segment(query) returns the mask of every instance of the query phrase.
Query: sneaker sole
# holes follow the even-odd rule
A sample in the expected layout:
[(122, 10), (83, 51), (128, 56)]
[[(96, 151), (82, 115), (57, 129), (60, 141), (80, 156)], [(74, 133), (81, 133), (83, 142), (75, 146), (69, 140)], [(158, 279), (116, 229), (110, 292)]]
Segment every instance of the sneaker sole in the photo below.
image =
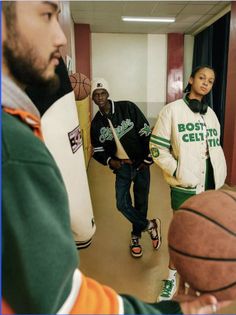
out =
[(156, 218), (156, 219), (158, 226), (159, 238), (159, 242), (157, 247), (155, 247), (153, 246), (154, 249), (157, 250), (159, 249), (162, 243), (161, 228), (161, 220), (158, 218)]
[(172, 300), (173, 297), (158, 297), (157, 300), (157, 302), (166, 301)]
[(162, 244), (162, 237), (160, 237), (159, 242), (157, 247), (152, 246), (154, 247), (153, 248), (154, 250), (158, 250)]
[(143, 253), (142, 252), (138, 254), (136, 254), (132, 252), (130, 252), (132, 257), (137, 258), (138, 258), (142, 257)]

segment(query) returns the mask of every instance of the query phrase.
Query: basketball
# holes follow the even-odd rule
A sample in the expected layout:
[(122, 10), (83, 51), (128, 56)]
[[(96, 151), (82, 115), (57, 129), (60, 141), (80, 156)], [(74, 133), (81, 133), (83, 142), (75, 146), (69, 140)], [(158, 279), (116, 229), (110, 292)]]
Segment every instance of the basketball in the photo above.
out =
[(198, 291), (202, 294), (206, 293), (213, 294), (219, 301), (235, 299), (236, 295), (236, 192), (225, 190), (210, 190), (190, 198), (182, 204), (180, 209), (175, 213), (171, 222), (168, 233), (168, 242), (170, 257), (183, 280), (189, 284), (194, 290)]
[(72, 87), (74, 91), (76, 101), (82, 100), (86, 98), (90, 93), (91, 89), (91, 83), (88, 77), (81, 73), (73, 73), (75, 74), (70, 75), (70, 80)]

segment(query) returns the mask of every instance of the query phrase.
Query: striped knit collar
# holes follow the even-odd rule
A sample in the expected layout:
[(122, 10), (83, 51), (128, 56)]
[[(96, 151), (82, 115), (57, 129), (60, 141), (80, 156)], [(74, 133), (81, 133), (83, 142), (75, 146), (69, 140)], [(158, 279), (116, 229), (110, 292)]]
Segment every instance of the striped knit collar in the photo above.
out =
[(24, 111), (28, 112), (36, 116), (36, 117), (40, 117), (40, 114), (38, 110), (31, 100), (24, 91), (15, 84), (12, 79), (4, 75), (2, 75), (1, 90), (2, 88), (2, 106), (4, 106), (13, 109), (20, 109)]

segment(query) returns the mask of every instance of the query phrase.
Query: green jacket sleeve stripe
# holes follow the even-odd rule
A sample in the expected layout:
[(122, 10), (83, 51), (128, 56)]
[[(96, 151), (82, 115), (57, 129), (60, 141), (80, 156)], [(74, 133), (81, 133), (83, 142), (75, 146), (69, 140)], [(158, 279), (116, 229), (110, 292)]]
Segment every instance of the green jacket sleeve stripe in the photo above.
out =
[(152, 133), (151, 138), (152, 138), (160, 140), (167, 143), (170, 143), (170, 140), (167, 139), (159, 136), (157, 136), (153, 134)]
[(163, 147), (170, 148), (170, 145), (168, 145), (157, 140), (151, 139), (150, 141), (151, 143), (159, 145)]

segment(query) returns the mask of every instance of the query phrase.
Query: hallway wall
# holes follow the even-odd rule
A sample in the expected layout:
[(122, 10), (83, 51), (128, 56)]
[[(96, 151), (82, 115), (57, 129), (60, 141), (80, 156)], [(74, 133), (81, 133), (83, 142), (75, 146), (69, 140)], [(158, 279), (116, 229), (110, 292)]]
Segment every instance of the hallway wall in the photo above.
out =
[[(167, 49), (167, 34), (120, 34), (100, 33), (102, 34), (93, 33), (91, 39), (92, 53), (91, 57), (92, 67), (92, 78), (97, 77), (103, 77), (109, 82), (110, 88), (110, 95), (112, 99), (117, 100), (127, 99), (136, 103), (147, 117), (151, 125), (155, 123), (157, 115), (166, 102)], [(192, 54), (193, 43), (193, 37), (188, 35), (186, 39), (184, 47), (185, 51), (185, 67), (184, 72), (190, 73), (190, 62)], [(93, 114), (97, 112), (97, 107), (93, 103)]]

